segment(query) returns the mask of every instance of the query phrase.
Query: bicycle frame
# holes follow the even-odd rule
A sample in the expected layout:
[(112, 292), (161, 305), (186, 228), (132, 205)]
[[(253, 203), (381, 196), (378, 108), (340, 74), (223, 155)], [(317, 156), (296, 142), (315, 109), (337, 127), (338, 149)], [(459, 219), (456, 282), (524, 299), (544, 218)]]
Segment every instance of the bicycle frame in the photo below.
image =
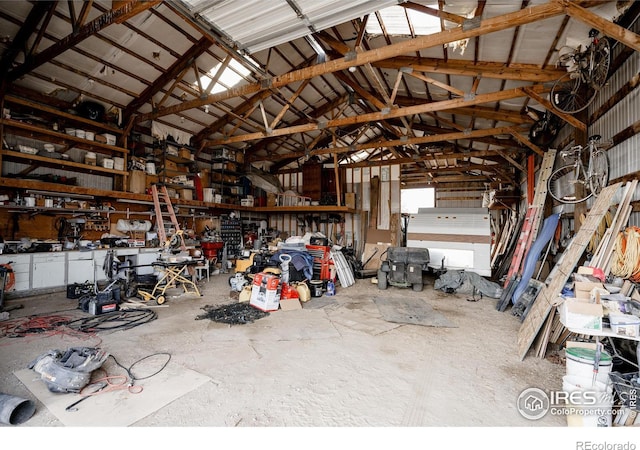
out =
[[(589, 138), (588, 146), (575, 146), (568, 150), (560, 153), (561, 158), (565, 160), (569, 157), (574, 158), (573, 162), (565, 164), (553, 171), (548, 180), (548, 191), (553, 198), (562, 203), (578, 203), (586, 200), (592, 196), (597, 196), (601, 188), (605, 186), (608, 180), (608, 161), (604, 152), (598, 148), (597, 143), (600, 137), (596, 135)], [(586, 166), (583, 157), (584, 150), (588, 151), (589, 160)], [(577, 185), (582, 185), (581, 189), (577, 189)]]

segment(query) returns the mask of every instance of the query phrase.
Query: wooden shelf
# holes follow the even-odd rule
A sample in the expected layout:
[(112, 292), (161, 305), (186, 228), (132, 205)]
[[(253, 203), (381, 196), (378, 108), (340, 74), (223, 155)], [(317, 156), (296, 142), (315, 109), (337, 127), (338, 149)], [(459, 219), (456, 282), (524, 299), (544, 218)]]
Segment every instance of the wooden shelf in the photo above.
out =
[[(109, 154), (118, 153), (123, 155), (130, 153), (127, 149), (94, 141), (92, 141), (34, 125), (10, 119), (2, 118), (0, 123), (9, 129), (18, 132), (9, 134), (13, 134), (27, 138), (41, 140), (48, 142), (55, 142), (65, 144), (69, 142), (73, 143), (73, 147)], [(45, 137), (48, 139), (40, 139), (38, 137)]]
[(114, 134), (123, 135), (123, 130), (114, 126), (98, 122), (76, 115), (67, 113), (43, 104), (24, 99), (10, 95), (5, 95), (5, 101), (40, 110), (56, 117), (60, 117), (84, 124), (92, 128), (97, 128)]
[(306, 212), (349, 213), (354, 214), (359, 212), (356, 210), (345, 206), (327, 205), (320, 205), (318, 206), (277, 206), (255, 207), (251, 208), (252, 211), (257, 212), (273, 213), (296, 212)]
[(111, 174), (124, 176), (128, 172), (119, 170), (84, 164), (66, 160), (49, 158), (37, 155), (33, 155), (9, 150), (1, 150), (0, 154), (9, 159), (22, 161), (27, 160), (32, 163), (37, 161), (43, 165), (56, 168), (63, 170), (79, 171), (92, 173), (93, 172), (101, 172)]

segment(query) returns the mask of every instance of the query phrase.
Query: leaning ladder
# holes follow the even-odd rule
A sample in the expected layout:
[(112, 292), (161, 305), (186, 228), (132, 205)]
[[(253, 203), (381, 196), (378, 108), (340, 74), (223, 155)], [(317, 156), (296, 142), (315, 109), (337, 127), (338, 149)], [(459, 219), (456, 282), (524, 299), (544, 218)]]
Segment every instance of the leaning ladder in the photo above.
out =
[(556, 153), (556, 149), (549, 149), (544, 156), (537, 182), (536, 190), (532, 204), (528, 207), (521, 232), (504, 285), (505, 289), (513, 278), (517, 277), (526, 253), (537, 236), (542, 217), (543, 211), (547, 196), (547, 183), (553, 169)]
[[(177, 238), (180, 240), (180, 247), (182, 251), (186, 250), (184, 239), (171, 202), (166, 186), (162, 184), (158, 190), (158, 185), (152, 184), (151, 188), (155, 211), (158, 234), (161, 246), (167, 247), (172, 246), (173, 241)], [(175, 229), (175, 233), (170, 241), (167, 238), (167, 234), (165, 226), (165, 217), (169, 217), (171, 222)], [(162, 206), (163, 202), (166, 207), (166, 212), (163, 211)], [(160, 198), (162, 195), (162, 203)]]

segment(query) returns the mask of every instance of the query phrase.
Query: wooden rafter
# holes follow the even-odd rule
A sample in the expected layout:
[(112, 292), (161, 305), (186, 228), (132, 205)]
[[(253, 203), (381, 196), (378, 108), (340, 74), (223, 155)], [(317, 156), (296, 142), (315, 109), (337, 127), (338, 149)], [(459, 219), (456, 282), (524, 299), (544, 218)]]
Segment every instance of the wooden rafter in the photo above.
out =
[[(440, 111), (462, 106), (468, 106), (517, 98), (526, 95), (522, 89), (518, 88), (478, 95), (471, 99), (458, 98), (454, 99), (402, 108), (397, 108), (387, 111), (363, 114), (346, 118), (330, 120), (322, 126), (333, 127), (356, 123), (366, 123), (364, 122), (383, 120), (389, 118), (400, 117), (432, 111)], [(267, 137), (266, 133), (247, 133), (249, 134), (235, 136), (221, 140), (214, 140), (208, 141), (207, 145), (213, 146), (233, 143), (250, 141)], [(294, 126), (275, 130), (270, 134), (279, 136), (310, 131), (319, 129), (318, 123), (309, 123), (304, 125)], [(539, 85), (530, 88), (536, 91), (544, 91), (545, 87)]]
[(150, 0), (146, 1), (132, 0), (119, 7), (108, 12), (81, 27), (75, 32), (59, 40), (43, 51), (32, 57), (27, 60), (22, 64), (8, 73), (8, 79), (13, 81), (75, 46), (87, 38), (97, 33), (101, 30), (113, 24), (128, 20), (130, 18), (159, 4), (162, 0)]
[(149, 86), (139, 95), (128, 104), (123, 114), (125, 123), (129, 122), (129, 118), (142, 106), (151, 100), (154, 95), (170, 82), (174, 80), (180, 80), (186, 69), (195, 62), (197, 58), (205, 52), (211, 46), (211, 42), (209, 38), (203, 36), (196, 44), (186, 51), (183, 57), (177, 60), (168, 68)]
[(400, 56), (371, 63), (377, 67), (391, 69), (411, 68), (416, 72), (434, 73), (475, 77), (480, 76), (486, 78), (519, 81), (539, 82), (554, 81), (566, 73), (566, 69), (552, 67), (542, 68), (539, 65), (520, 63), (507, 66), (503, 63), (485, 61), (477, 62), (462, 60), (449, 59), (445, 61), (435, 58), (423, 58), (403, 56)]
[(359, 66), (395, 57), (409, 52), (443, 45), (450, 42), (494, 32), (552, 17), (562, 14), (564, 10), (561, 3), (552, 2), (541, 5), (533, 6), (526, 9), (482, 20), (479, 27), (466, 30), (460, 27), (394, 44), (385, 47), (357, 53), (353, 57), (347, 56), (290, 72), (255, 83), (232, 89), (216, 94), (210, 95), (203, 99), (197, 99), (138, 116), (136, 120), (138, 122), (156, 118), (164, 115), (175, 114), (185, 110), (243, 95), (248, 95), (268, 88), (285, 86), (294, 82), (347, 69), (352, 66)]

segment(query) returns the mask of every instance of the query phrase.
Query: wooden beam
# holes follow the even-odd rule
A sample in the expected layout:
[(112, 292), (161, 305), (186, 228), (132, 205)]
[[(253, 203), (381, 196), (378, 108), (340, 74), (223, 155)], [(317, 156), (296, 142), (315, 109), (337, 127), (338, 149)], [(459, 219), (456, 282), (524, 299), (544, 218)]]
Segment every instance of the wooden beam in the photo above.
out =
[[(298, 152), (282, 155), (282, 158), (301, 157), (307, 155), (320, 155), (329, 154), (334, 152), (341, 153), (355, 152), (373, 148), (384, 147), (401, 146), (411, 144), (421, 144), (463, 139), (472, 139), (476, 137), (491, 136), (498, 134), (507, 134), (512, 131), (512, 127), (500, 127), (500, 128), (455, 132), (403, 139), (392, 140), (371, 142), (348, 147), (328, 148), (319, 149), (308, 152)], [(274, 155), (269, 156), (264, 159), (273, 160), (278, 157)], [(256, 157), (251, 160), (256, 161), (262, 160)], [(458, 153), (462, 157), (466, 157), (464, 153)]]
[[(261, 139), (271, 136), (280, 136), (317, 130), (324, 127), (338, 127), (350, 124), (371, 122), (393, 118), (419, 114), (431, 111), (440, 111), (458, 107), (501, 101), (520, 97), (526, 95), (520, 87), (508, 90), (476, 95), (473, 99), (459, 98), (402, 108), (397, 108), (387, 111), (357, 115), (345, 118), (329, 120), (324, 124), (311, 123), (274, 130), (270, 133), (260, 132), (252, 133), (216, 140), (207, 141), (206, 145), (215, 146)], [(543, 86), (538, 85), (530, 89), (543, 90)]]
[(415, 57), (399, 56), (392, 58), (371, 63), (374, 67), (393, 69), (410, 68), (417, 72), (434, 73), (475, 77), (480, 76), (486, 78), (518, 81), (541, 82), (548, 82), (556, 80), (566, 73), (566, 69), (551, 67), (542, 68), (538, 65), (533, 64), (513, 63), (506, 67), (504, 63), (494, 62), (476, 62), (464, 60)]
[(232, 89), (216, 94), (210, 95), (204, 99), (197, 99), (138, 116), (136, 122), (140, 122), (198, 107), (208, 103), (212, 103), (257, 92), (266, 89), (285, 86), (294, 82), (327, 74), (347, 69), (352, 66), (358, 66), (387, 59), (404, 54), (443, 45), (447, 43), (467, 38), (504, 30), (560, 15), (564, 12), (563, 6), (555, 1), (541, 5), (533, 6), (514, 12), (486, 19), (480, 22), (478, 27), (465, 30), (461, 27), (426, 36), (422, 36), (411, 40), (359, 53), (353, 57), (349, 56), (329, 61), (309, 67), (296, 70), (255, 83)]
[(123, 114), (124, 123), (127, 123), (132, 114), (146, 103), (169, 82), (175, 79), (212, 45), (209, 38), (203, 37), (184, 54), (183, 57), (177, 60), (150, 85), (127, 105)]
[(519, 142), (532, 150), (541, 156), (544, 156), (545, 152), (536, 145), (531, 142), (527, 139), (525, 138), (514, 128), (510, 132), (513, 137)]
[(640, 51), (640, 36), (632, 31), (622, 27), (572, 2), (563, 2), (566, 14), (579, 20), (597, 29), (602, 33), (616, 40), (637, 51)]
[[(465, 95), (464, 91), (458, 89), (434, 79), (421, 73), (415, 72), (412, 70), (405, 72), (409, 75), (426, 82), (432, 84), (461, 97)], [(399, 74), (403, 73), (399, 70)]]
[(103, 29), (115, 23), (121, 23), (126, 20), (159, 4), (163, 0), (150, 0), (146, 1), (132, 0), (117, 9), (113, 9), (81, 27), (75, 32), (61, 39), (40, 53), (27, 59), (23, 64), (12, 70), (8, 74), (8, 80), (13, 81), (75, 46), (87, 38), (97, 33)]
[(9, 46), (4, 52), (0, 65), (0, 75), (3, 80), (6, 80), (11, 67), (21, 50), (26, 53), (27, 44), (29, 37), (33, 34), (41, 20), (56, 7), (57, 1), (42, 1), (34, 3), (26, 19), (12, 40)]
[(426, 14), (446, 20), (461, 25), (468, 20), (464, 17), (455, 14), (449, 13), (439, 9), (436, 9), (409, 1), (409, 2), (400, 3), (399, 7), (400, 6), (420, 12)]
[(554, 114), (561, 118), (579, 130), (586, 131), (586, 124), (575, 117), (573, 115), (567, 114), (558, 110), (552, 105), (550, 101), (543, 97), (537, 92), (532, 91), (529, 87), (523, 87), (523, 89), (527, 94), (531, 98), (537, 101), (541, 104), (548, 110)]

